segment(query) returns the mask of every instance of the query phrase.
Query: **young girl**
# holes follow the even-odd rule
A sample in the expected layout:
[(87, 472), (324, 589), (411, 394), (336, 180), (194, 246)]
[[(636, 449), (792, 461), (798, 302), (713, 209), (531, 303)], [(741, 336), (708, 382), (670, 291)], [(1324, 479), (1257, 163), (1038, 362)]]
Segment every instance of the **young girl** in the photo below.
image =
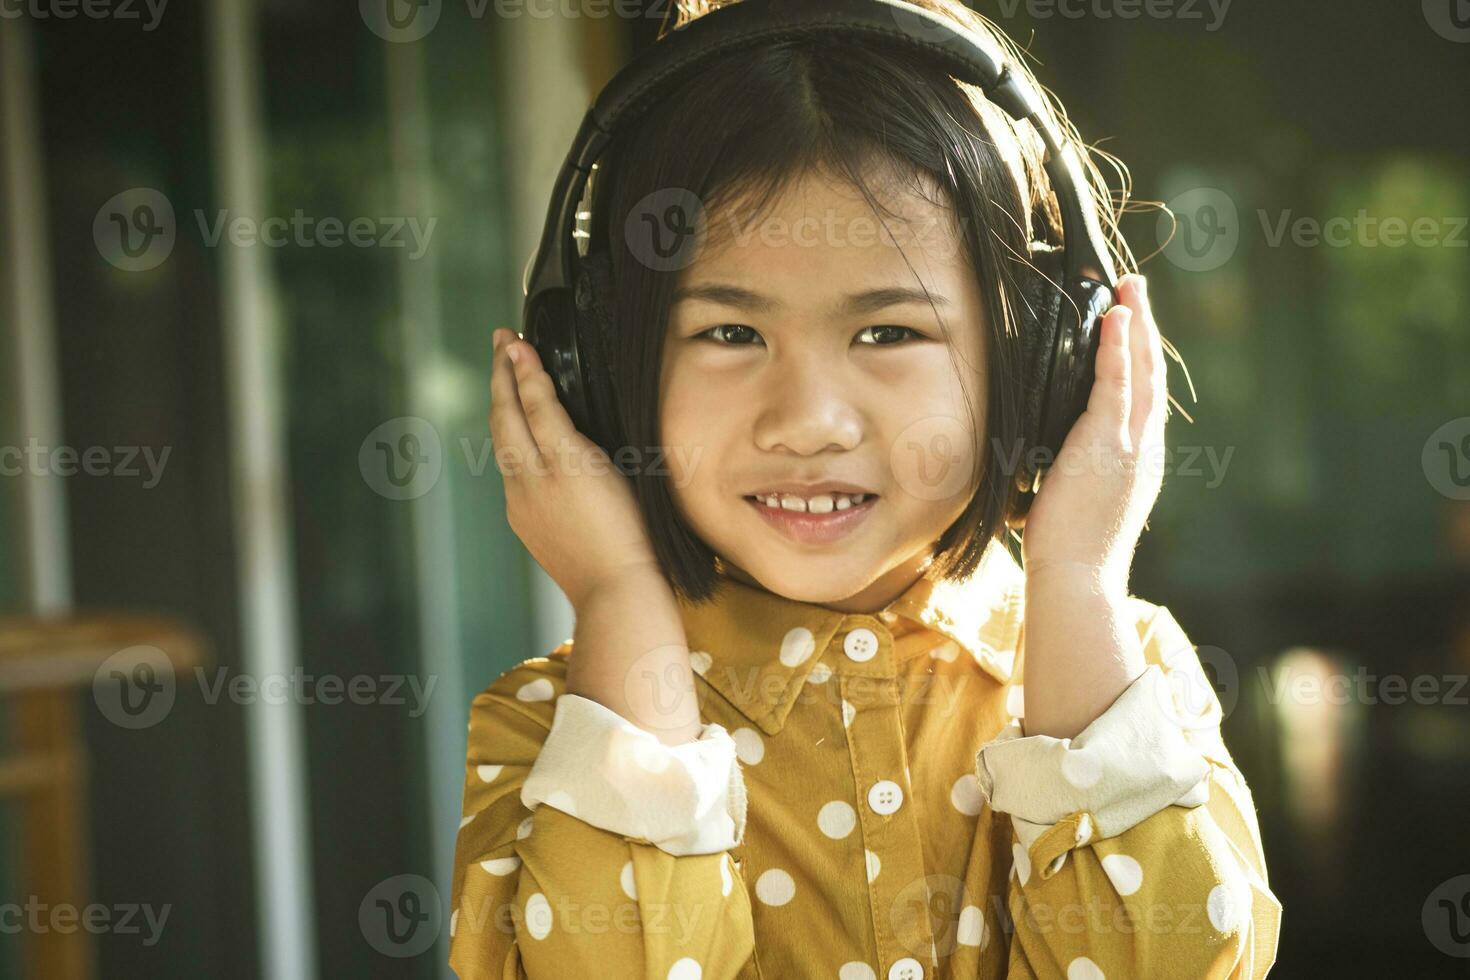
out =
[[(1027, 510), (1015, 473), (1025, 408), (1022, 270), (1031, 240), (1060, 238), (1036, 135), (920, 57), (873, 40), (778, 43), (718, 59), (643, 115), (598, 168), (612, 251), (619, 344), (609, 355), (620, 420), (640, 461), (617, 467), (572, 425), (534, 349), (509, 330), (495, 331), (491, 423), (512, 528), (575, 606), (573, 639), (504, 673), (473, 701), (451, 908), (450, 963), (462, 978), (1013, 978), (1264, 977), (1274, 958), (1281, 907), (1269, 888), (1251, 795), (1219, 736), (1220, 708), (1186, 636), (1166, 609), (1128, 594), (1130, 558), (1159, 490), (1166, 401), (1164, 348), (1140, 274), (1124, 275), (1102, 331), (1091, 398)], [(687, 192), (704, 207), (700, 248), (677, 270), (639, 260), (636, 220), (665, 187)], [(933, 10), (1017, 54), (985, 20), (949, 0), (923, 0)], [(1087, 165), (1118, 264), (1132, 268), (1101, 178)], [(1004, 543), (1022, 525), (1019, 564)]]

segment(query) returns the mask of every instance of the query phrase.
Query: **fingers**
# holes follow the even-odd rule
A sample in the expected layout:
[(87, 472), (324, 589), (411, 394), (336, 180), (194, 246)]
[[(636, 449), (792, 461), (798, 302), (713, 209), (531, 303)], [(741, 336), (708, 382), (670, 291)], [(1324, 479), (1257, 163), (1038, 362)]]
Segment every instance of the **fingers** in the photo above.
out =
[(1166, 370), (1161, 337), (1149, 303), (1145, 276), (1131, 274), (1120, 280), (1117, 291), (1118, 301), (1102, 320), (1093, 391), (1089, 398), (1088, 411), (1109, 424), (1136, 454), (1162, 440), (1167, 401)]
[(1114, 306), (1101, 320), (1099, 345), (1096, 359), (1094, 383), (1088, 401), (1087, 412), (1105, 423), (1111, 431), (1117, 432), (1120, 438), (1127, 428), (1130, 411), (1130, 395), (1132, 368), (1129, 350), (1129, 320), (1133, 312), (1128, 306), (1120, 303)]
[[(536, 443), (522, 409), (514, 368), (507, 354), (506, 340), (514, 337), (514, 332), (498, 328), (494, 333), (494, 350), (492, 358), (490, 430), (497, 460), (525, 460), (536, 450)], [(503, 476), (514, 475), (502, 467)]]
[(537, 445), (544, 451), (552, 451), (573, 437), (576, 431), (558, 397), (551, 377), (542, 368), (539, 356), (532, 345), (511, 335), (505, 346), (516, 354), (514, 369), (516, 384), (525, 420)]
[(1145, 277), (1138, 275), (1125, 276), (1125, 300), (1134, 311), (1131, 327), (1130, 348), (1133, 355), (1133, 389), (1129, 431), (1132, 444), (1139, 449), (1161, 439), (1167, 399), (1165, 365), (1160, 334), (1150, 305)]

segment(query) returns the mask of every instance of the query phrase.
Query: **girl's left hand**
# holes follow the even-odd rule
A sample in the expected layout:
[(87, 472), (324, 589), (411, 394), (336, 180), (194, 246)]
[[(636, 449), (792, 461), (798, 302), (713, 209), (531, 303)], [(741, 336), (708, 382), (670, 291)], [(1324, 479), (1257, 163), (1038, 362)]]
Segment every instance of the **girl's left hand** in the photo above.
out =
[(1166, 370), (1160, 334), (1149, 306), (1144, 276), (1131, 274), (1118, 281), (1118, 303), (1103, 317), (1094, 383), (1086, 409), (1067, 436), (1056, 461), (1042, 476), (1041, 485), (1024, 524), (1022, 556), (1028, 575), (1053, 566), (1069, 567), (1125, 589), (1134, 550), (1162, 485), (1164, 430), (1167, 403)]

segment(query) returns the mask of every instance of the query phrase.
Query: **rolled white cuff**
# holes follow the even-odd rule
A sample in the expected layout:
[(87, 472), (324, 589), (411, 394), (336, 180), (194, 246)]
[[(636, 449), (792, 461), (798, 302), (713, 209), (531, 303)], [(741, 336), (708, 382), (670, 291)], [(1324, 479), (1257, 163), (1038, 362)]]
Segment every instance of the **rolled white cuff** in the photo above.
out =
[(543, 803), (607, 831), (648, 842), (675, 856), (720, 853), (741, 842), (746, 819), (745, 788), (732, 737), (719, 724), (705, 724), (697, 740), (671, 747), (598, 701), (565, 692), (557, 700), (552, 726), (521, 790), (521, 802), (532, 810)]
[(1169, 709), (1172, 693), (1159, 665), (1151, 665), (1107, 709), (1073, 739), (1058, 739), (1045, 735), (1023, 736), (1018, 721), (1006, 727), (977, 753), (976, 772), (982, 792), (993, 810), (1009, 814), (1021, 844), (1029, 851), (1036, 839), (1058, 822), (1081, 813), (1089, 816), (1079, 824), (1076, 844), (1117, 836), (1170, 805), (1197, 806), (1208, 801), (1210, 764), (1185, 738), (1185, 729)]

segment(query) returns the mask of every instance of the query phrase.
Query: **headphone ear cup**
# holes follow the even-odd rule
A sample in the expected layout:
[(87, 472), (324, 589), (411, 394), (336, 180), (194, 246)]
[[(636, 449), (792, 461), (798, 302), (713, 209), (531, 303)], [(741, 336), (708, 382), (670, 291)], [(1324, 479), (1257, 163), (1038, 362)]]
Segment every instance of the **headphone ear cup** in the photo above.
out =
[[(1030, 510), (1038, 462), (1043, 469), (1056, 460), (1068, 434), (1085, 409), (1092, 388), (1101, 320), (1113, 303), (1113, 290), (1102, 282), (1085, 275), (1067, 276), (1064, 251), (1033, 245), (1033, 263), (1041, 274), (1032, 273), (1026, 287), (1027, 301), (1031, 312), (1021, 334), (1025, 379), (1024, 401), (1026, 444), (1015, 481), (1020, 493), (1009, 519), (1014, 524)], [(1039, 459), (1031, 460), (1032, 450)]]
[(616, 390), (611, 368), (616, 328), (610, 254), (603, 251), (592, 251), (580, 261), (576, 291), (576, 325), (589, 418), (588, 423), (591, 430), (583, 433), (612, 455), (621, 446), (621, 437)]
[(522, 337), (537, 350), (543, 366), (552, 379), (558, 398), (579, 431), (584, 430), (588, 414), (581, 363), (582, 354), (577, 345), (577, 317), (571, 289), (553, 289), (541, 293), (527, 303), (523, 314)]
[[(1029, 491), (1034, 479), (1034, 470), (1030, 464), (1031, 451), (1040, 444), (1043, 437), (1041, 429), (1052, 379), (1051, 373), (1061, 320), (1062, 307), (1066, 300), (1063, 288), (1064, 252), (1060, 249), (1045, 250), (1033, 245), (1031, 261), (1035, 268), (1027, 271), (1023, 279), (1023, 308), (1021, 312), (1020, 342), (1022, 365), (1022, 425), (1024, 441), (1015, 478), (1018, 488)], [(1028, 507), (1032, 495), (1027, 492), (1023, 501), (1024, 507)]]

